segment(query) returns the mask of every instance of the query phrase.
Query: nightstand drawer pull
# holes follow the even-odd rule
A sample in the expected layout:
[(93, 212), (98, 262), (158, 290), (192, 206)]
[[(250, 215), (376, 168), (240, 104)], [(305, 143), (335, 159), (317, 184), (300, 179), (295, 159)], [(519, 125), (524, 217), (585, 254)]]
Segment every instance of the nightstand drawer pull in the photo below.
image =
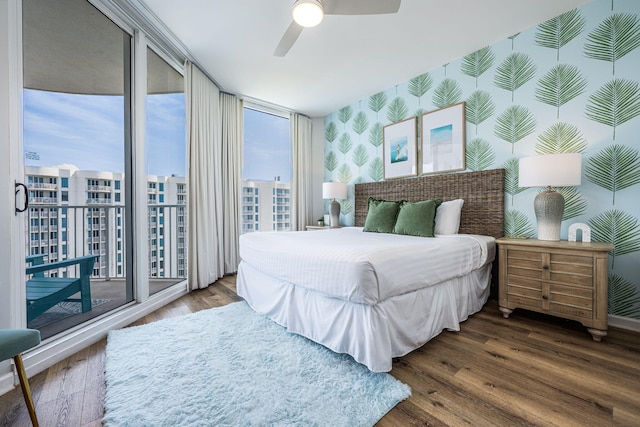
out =
[(542, 295), (542, 299), (544, 300), (548, 300), (549, 298), (549, 296), (547, 295)]
[(547, 265), (543, 265), (543, 267), (542, 268), (546, 270), (550, 269), (549, 268), (549, 266)]

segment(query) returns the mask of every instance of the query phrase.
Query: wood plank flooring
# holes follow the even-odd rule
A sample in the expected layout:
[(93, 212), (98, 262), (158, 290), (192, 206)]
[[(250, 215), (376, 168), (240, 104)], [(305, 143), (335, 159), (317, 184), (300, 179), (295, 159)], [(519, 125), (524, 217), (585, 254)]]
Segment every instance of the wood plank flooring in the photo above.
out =
[[(510, 319), (504, 319), (498, 310), (496, 301), (490, 300), (482, 311), (462, 324), (460, 332), (444, 332), (418, 350), (395, 360), (391, 374), (412, 387), (412, 396), (399, 404), (379, 422), (381, 426), (640, 426), (640, 334), (612, 328), (602, 343), (595, 343), (585, 328), (577, 323), (519, 310), (514, 311)], [(100, 426), (103, 413), (105, 340), (81, 351), (30, 379), (39, 418), (42, 426)], [(141, 319), (135, 324), (141, 324), (227, 304), (239, 300), (235, 292), (235, 276), (228, 276), (206, 289), (193, 292)], [(30, 426), (20, 389), (18, 388), (0, 397), (0, 426)]]

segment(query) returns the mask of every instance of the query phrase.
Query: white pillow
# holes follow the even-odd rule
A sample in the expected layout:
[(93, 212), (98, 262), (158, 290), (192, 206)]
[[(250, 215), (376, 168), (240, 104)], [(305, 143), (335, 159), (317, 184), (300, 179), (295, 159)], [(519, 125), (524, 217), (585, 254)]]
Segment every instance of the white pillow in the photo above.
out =
[(435, 234), (438, 235), (458, 234), (461, 211), (464, 202), (463, 198), (444, 202), (436, 209), (435, 224)]

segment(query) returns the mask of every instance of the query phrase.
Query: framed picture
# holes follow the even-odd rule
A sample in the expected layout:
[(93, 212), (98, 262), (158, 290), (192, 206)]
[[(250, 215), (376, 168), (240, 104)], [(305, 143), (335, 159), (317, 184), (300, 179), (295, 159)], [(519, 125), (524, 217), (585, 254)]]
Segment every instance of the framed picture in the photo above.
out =
[(417, 121), (416, 116), (402, 121), (388, 125), (383, 128), (383, 159), (384, 179), (398, 178), (417, 175)]
[(427, 174), (461, 170), (465, 170), (465, 147), (466, 143), (465, 128), (465, 103), (461, 102), (450, 106), (423, 114), (421, 118), (421, 174)]

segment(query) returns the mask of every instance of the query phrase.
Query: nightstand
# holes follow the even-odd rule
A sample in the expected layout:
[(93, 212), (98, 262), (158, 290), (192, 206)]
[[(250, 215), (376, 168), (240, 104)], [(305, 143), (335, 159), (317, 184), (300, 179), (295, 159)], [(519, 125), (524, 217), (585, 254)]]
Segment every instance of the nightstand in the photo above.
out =
[(532, 239), (501, 238), (496, 240), (499, 248), (499, 308), (506, 319), (516, 307), (577, 321), (586, 326), (596, 342), (607, 335), (608, 297), (608, 252), (614, 248), (610, 243), (591, 242), (547, 241)]

